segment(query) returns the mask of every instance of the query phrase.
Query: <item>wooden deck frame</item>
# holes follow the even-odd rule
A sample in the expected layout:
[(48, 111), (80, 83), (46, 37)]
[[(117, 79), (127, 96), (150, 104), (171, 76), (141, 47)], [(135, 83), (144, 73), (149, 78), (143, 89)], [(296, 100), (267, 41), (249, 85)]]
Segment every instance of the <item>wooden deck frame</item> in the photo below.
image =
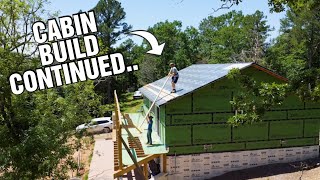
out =
[[(145, 158), (140, 161), (137, 162), (138, 166), (138, 167), (143, 166), (143, 165), (148, 163), (150, 161), (156, 158), (163, 157), (161, 158), (165, 158), (167, 157), (162, 155), (164, 154), (152, 154), (154, 155), (149, 155)], [(137, 168), (135, 164), (132, 164), (121, 170), (116, 171), (114, 174), (114, 178), (116, 178), (120, 177), (125, 174), (131, 171), (136, 168)], [(164, 163), (163, 166), (164, 169), (166, 169), (166, 163)], [(163, 162), (165, 161), (164, 159)]]
[[(121, 135), (122, 135), (121, 129), (124, 127), (126, 131), (128, 131), (129, 138), (130, 137), (134, 139), (134, 138), (130, 132), (129, 131), (127, 127), (123, 126), (122, 126), (121, 119), (121, 115), (123, 115), (123, 118), (126, 118), (124, 114), (121, 114), (120, 107), (116, 91), (114, 91), (115, 113), (114, 117), (116, 134), (115, 132), (115, 134), (118, 148), (119, 162), (119, 170), (115, 171), (114, 175), (113, 175), (115, 180), (115, 178), (120, 178), (120, 177), (136, 168), (138, 168), (140, 173), (143, 175), (146, 180), (148, 179), (148, 170), (147, 166), (148, 162), (156, 158), (161, 158), (163, 163), (162, 166), (163, 172), (166, 172), (166, 155), (164, 154), (156, 154), (150, 155), (143, 159), (139, 161), (137, 161), (135, 157), (134, 158), (128, 146), (123, 139)], [(123, 144), (130, 157), (134, 163), (134, 164), (124, 167), (122, 161), (122, 144)], [(143, 166), (143, 170), (142, 172), (140, 168), (142, 166)], [(134, 141), (134, 143), (138, 143)]]
[[(123, 127), (126, 131), (128, 134), (128, 135), (132, 140), (138, 148), (143, 149), (143, 147), (135, 140), (133, 135), (131, 133), (126, 125), (126, 123), (124, 127), (123, 125)], [(124, 119), (125, 118), (127, 118), (123, 115), (125, 114), (122, 114)]]

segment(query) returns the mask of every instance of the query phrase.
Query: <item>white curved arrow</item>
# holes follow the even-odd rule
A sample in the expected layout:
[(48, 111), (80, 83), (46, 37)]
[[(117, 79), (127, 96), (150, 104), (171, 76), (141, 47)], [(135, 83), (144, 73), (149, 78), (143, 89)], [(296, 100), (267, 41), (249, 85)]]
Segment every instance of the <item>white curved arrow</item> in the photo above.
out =
[(147, 31), (141, 30), (136, 30), (138, 31), (133, 31), (129, 33), (132, 34), (140, 36), (144, 38), (148, 41), (151, 46), (152, 49), (147, 52), (147, 53), (157, 55), (161, 55), (164, 47), (165, 45), (165, 43), (164, 43), (160, 45), (159, 46), (158, 41), (154, 35)]

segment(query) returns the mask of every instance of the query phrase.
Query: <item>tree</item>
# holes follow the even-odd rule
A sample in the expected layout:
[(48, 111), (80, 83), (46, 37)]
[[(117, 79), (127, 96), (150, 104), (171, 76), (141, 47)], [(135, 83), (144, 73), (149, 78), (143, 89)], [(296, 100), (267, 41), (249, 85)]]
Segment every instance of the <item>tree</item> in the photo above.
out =
[(163, 51), (162, 55), (156, 58), (160, 63), (162, 65), (157, 67), (158, 69), (156, 73), (158, 76), (157, 78), (161, 77), (166, 74), (168, 73), (168, 66), (170, 62), (173, 62), (179, 66), (185, 63), (183, 62), (184, 58), (180, 63), (180, 59), (178, 60), (174, 57), (177, 52), (181, 47), (182, 49), (182, 40), (181, 42), (182, 29), (181, 31), (182, 23), (179, 21), (174, 21), (172, 22), (166, 21), (164, 22), (160, 22), (156, 24), (152, 27), (147, 30), (153, 34), (153, 35), (157, 37), (157, 38), (160, 44), (161, 43), (165, 42), (166, 44)]
[(65, 171), (72, 161), (63, 161), (63, 159), (68, 159), (78, 147), (69, 144), (70, 138), (74, 136), (74, 130), (77, 125), (86, 122), (94, 116), (101, 115), (100, 108), (100, 101), (93, 90), (93, 83), (89, 81), (54, 89), (40, 91), (32, 94), (28, 93), (24, 93), (18, 96), (13, 96), (10, 103), (5, 107), (10, 113), (10, 117), (1, 114), (4, 121), (9, 121), (10, 127), (1, 121), (0, 128), (0, 137), (2, 140), (0, 144), (0, 170), (5, 178), (10, 179), (34, 179), (48, 177), (54, 177), (59, 179), (63, 178), (67, 178)]
[[(99, 41), (100, 53), (109, 53), (109, 54), (113, 53), (115, 49), (114, 49), (113, 45), (123, 37), (123, 35), (128, 34), (132, 27), (125, 22), (124, 21), (126, 14), (119, 1), (115, 0), (100, 0), (97, 4), (93, 9), (95, 12), (96, 19), (99, 31), (97, 34)], [(104, 97), (104, 102), (110, 103), (113, 101), (113, 97), (112, 93), (115, 88), (111, 85), (115, 83), (115, 78), (110, 76), (108, 77), (100, 78), (96, 84), (96, 91)]]
[(251, 15), (243, 15), (242, 12), (231, 11), (231, 12), (222, 15), (217, 17), (210, 16), (202, 21), (199, 26), (200, 34), (202, 41), (201, 40), (202, 57), (205, 57), (209, 63), (216, 63), (239, 62), (253, 61), (255, 62), (260, 61), (263, 57), (266, 46), (265, 45), (265, 41), (268, 36), (268, 32), (272, 30), (266, 23), (265, 17), (262, 12), (258, 11)]
[(241, 58), (247, 59), (254, 62), (261, 64), (265, 62), (262, 61), (266, 51), (266, 43), (267, 38), (269, 35), (268, 33), (273, 30), (267, 23), (266, 16), (264, 16), (263, 12), (257, 10), (254, 14), (246, 16), (244, 22), (244, 32), (246, 35), (248, 43), (248, 49), (247, 53), (241, 53), (245, 55), (246, 56)]
[(67, 179), (66, 173), (66, 169), (71, 163), (70, 156), (76, 148), (69, 144), (69, 140), (74, 134), (75, 127), (80, 123), (88, 121), (91, 117), (100, 114), (100, 100), (93, 90), (93, 83), (90, 81), (32, 93), (25, 92), (19, 95), (12, 94), (8, 80), (10, 75), (15, 72), (21, 73), (27, 70), (40, 68), (40, 60), (33, 55), (35, 51), (36, 47), (33, 43), (33, 36), (30, 32), (32, 23), (41, 19), (42, 13), (46, 11), (43, 8), (46, 2), (41, 0), (5, 0), (0, 2), (0, 140), (0, 177), (4, 179), (36, 179), (52, 177), (56, 179)]
[(144, 85), (152, 82), (156, 80), (161, 78), (159, 74), (158, 75), (159, 70), (158, 67), (164, 66), (159, 59), (160, 58), (150, 55), (146, 55), (142, 58), (144, 58), (140, 64), (140, 69), (138, 73), (138, 79), (139, 84)]
[[(268, 0), (268, 4), (270, 7), (270, 11), (273, 12), (280, 12), (285, 11), (285, 7), (288, 6), (294, 10), (297, 11), (299, 11), (305, 8), (306, 8), (309, 10), (314, 8), (320, 5), (320, 3), (319, 1), (309, 0)], [(218, 11), (220, 9), (228, 9), (232, 7), (233, 5), (237, 5), (243, 1), (244, 0), (220, 0), (225, 3), (220, 7), (214, 11)]]
[[(122, 53), (125, 58), (125, 63), (126, 67), (128, 66), (136, 63), (135, 61), (140, 58), (143, 54), (143, 48), (137, 45), (130, 39), (129, 39), (122, 43), (121, 43), (117, 49), (117, 52), (122, 52)], [(117, 92), (121, 93), (126, 91), (129, 88), (137, 89), (138, 88), (137, 77), (135, 72), (130, 72), (119, 75), (117, 75), (116, 80), (116, 85)]]
[(31, 32), (33, 23), (39, 20), (41, 20), (41, 16), (44, 12), (43, 7), (47, 2), (46, 0), (38, 0), (32, 1), (24, 0), (20, 1), (16, 0), (4, 0), (0, 2), (0, 47), (5, 51), (12, 52), (14, 51), (18, 53), (23, 54), (30, 56), (33, 55), (36, 50), (32, 45), (34, 45), (33, 37)]
[(270, 66), (276, 69), (276, 64), (280, 65), (277, 70), (291, 79), (292, 89), (296, 90), (303, 99), (313, 100), (317, 100), (320, 96), (316, 93), (319, 86), (319, 82), (320, 72), (319, 74), (320, 65), (319, 61), (320, 55), (320, 49), (319, 45), (320, 37), (320, 17), (319, 13), (320, 5), (317, 9), (311, 10), (306, 9), (300, 12), (288, 11), (286, 18), (281, 21), (281, 28), (282, 34), (276, 40), (275, 44), (270, 48), (267, 59)]
[[(160, 22), (149, 28), (148, 31), (158, 38), (159, 43), (166, 42), (163, 52), (161, 56), (152, 56), (143, 54), (143, 56), (139, 56), (138, 61), (137, 61), (140, 65), (140, 73), (138, 71), (139, 83), (143, 85), (146, 83), (148, 83), (167, 75), (169, 70), (169, 63), (171, 62), (175, 63), (179, 70), (186, 67), (201, 60), (199, 52), (200, 48), (199, 46), (200, 42), (198, 30), (193, 27), (187, 27), (183, 32), (182, 27), (182, 23), (179, 21), (174, 21), (172, 22), (166, 21), (164, 22)], [(142, 46), (144, 49), (144, 53), (151, 48), (149, 44), (145, 41), (143, 41)]]
[(228, 123), (234, 126), (239, 126), (245, 124), (250, 124), (261, 121), (264, 114), (273, 107), (277, 105), (281, 105), (287, 96), (288, 90), (288, 84), (266, 83), (263, 82), (259, 83), (252, 78), (246, 75), (242, 74), (239, 69), (232, 69), (227, 76), (230, 79), (240, 88), (239, 92), (238, 92), (230, 103), (231, 103), (236, 114), (228, 119)]
[[(267, 107), (264, 103), (260, 103), (255, 99), (251, 99), (244, 95), (237, 98), (232, 102), (234, 106), (244, 110), (245, 114), (239, 114), (230, 119), (230, 122), (234, 123), (255, 121), (272, 105), (282, 102), (287, 93), (284, 91), (291, 92), (295, 92), (304, 101), (320, 101), (320, 65), (319, 61), (320, 57), (320, 49), (319, 45), (320, 37), (320, 18), (319, 14), (320, 6), (316, 7), (315, 6), (311, 9), (308, 6), (302, 7), (299, 10), (292, 8), (288, 11), (286, 17), (281, 20), (281, 35), (275, 39), (272, 45), (267, 49), (266, 62), (269, 67), (284, 76), (289, 77), (289, 86), (284, 88), (278, 85), (264, 86), (260, 89), (257, 97), (264, 98), (264, 93), (267, 98), (261, 102), (267, 102)], [(257, 88), (252, 87), (244, 89), (245, 95)], [(241, 74), (236, 80), (247, 87), (249, 83), (241, 82)], [(267, 99), (274, 100), (274, 102), (268, 102)]]
[(192, 27), (187, 27), (184, 31), (183, 42), (184, 40), (184, 46), (186, 57), (191, 64), (200, 63), (202, 60), (201, 53), (200, 55), (201, 47), (200, 48), (201, 41), (199, 31), (194, 27), (190, 26)]
[(95, 14), (99, 31), (97, 35), (98, 35), (98, 38), (102, 41), (100, 49), (103, 50), (107, 50), (110, 54), (114, 50), (112, 46), (119, 40), (120, 40), (123, 35), (129, 33), (132, 27), (125, 22), (124, 21), (126, 14), (119, 1), (115, 0), (100, 0), (97, 4), (93, 9), (95, 12)]
[[(0, 76), (0, 119), (1, 125), (5, 125), (13, 138), (18, 138), (19, 130), (14, 128), (14, 111), (12, 103), (13, 99), (8, 81), (9, 76), (10, 74), (34, 67), (31, 55), (33, 55), (33, 49), (29, 54), (24, 53), (25, 48), (32, 43), (32, 37), (30, 31), (32, 23), (40, 19), (41, 12), (45, 1), (40, 0), (34, 1), (15, 1), (5, 0), (0, 2), (0, 69), (1, 67)], [(23, 28), (20, 27), (21, 24)]]

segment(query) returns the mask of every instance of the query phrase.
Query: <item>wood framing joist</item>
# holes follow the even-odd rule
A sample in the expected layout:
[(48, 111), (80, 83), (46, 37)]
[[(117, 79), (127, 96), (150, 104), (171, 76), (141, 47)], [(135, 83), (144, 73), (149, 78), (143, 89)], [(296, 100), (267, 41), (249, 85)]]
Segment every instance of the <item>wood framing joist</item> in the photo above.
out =
[(116, 133), (117, 149), (118, 153), (117, 153), (119, 161), (119, 169), (121, 170), (123, 168), (122, 159), (122, 147), (121, 126), (121, 122), (120, 117), (121, 119), (120, 107), (117, 95), (116, 90), (114, 92), (115, 110), (115, 119)]
[(133, 124), (132, 120), (129, 115), (130, 114), (124, 114), (122, 113), (123, 118), (127, 121), (128, 124), (126, 124), (122, 127), (126, 128), (124, 127), (130, 128), (134, 128), (138, 131), (140, 132), (138, 133), (142, 133), (142, 132), (138, 127)]
[[(125, 167), (121, 170), (115, 171), (114, 176), (114, 178), (116, 178), (120, 177), (136, 168), (137, 168), (135, 164), (131, 164), (133, 165), (130, 165), (126, 167)], [(146, 164), (150, 161), (156, 158), (158, 158), (162, 155), (160, 154), (152, 154), (154, 155), (150, 155), (143, 159), (137, 162), (137, 163), (139, 167)]]

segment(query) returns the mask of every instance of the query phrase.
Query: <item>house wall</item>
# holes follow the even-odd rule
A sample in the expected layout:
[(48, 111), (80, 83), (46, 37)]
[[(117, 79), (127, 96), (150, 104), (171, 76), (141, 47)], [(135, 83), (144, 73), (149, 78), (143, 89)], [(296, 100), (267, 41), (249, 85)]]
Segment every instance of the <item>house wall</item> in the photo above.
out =
[[(165, 110), (165, 119), (161, 121), (165, 123), (165, 142), (169, 149), (169, 155), (178, 155), (200, 153), (251, 150), (280, 148), (285, 147), (294, 147), (307, 146), (319, 144), (320, 104), (315, 103), (303, 102), (293, 95), (290, 95), (285, 101), (283, 105), (274, 107), (262, 117), (263, 121), (249, 125), (245, 125), (234, 128), (227, 124), (227, 119), (234, 114), (230, 101), (239, 91), (232, 81), (224, 78), (197, 90), (193, 93), (182, 97), (168, 103), (160, 108)], [(246, 74), (253, 77), (259, 82), (282, 82), (275, 78), (254, 68), (250, 67), (242, 71)]]
[[(165, 108), (164, 106), (160, 107), (154, 105), (150, 113), (154, 118), (153, 128), (153, 132), (156, 132), (156, 125), (159, 120), (159, 132), (160, 140), (163, 142), (165, 142), (165, 118), (166, 114), (165, 112)], [(148, 111), (150, 107), (153, 102), (148, 99), (149, 98), (144, 97), (143, 103), (144, 107), (144, 111), (146, 112)], [(159, 108), (159, 116), (158, 118), (157, 113), (156, 111), (157, 107)]]
[(165, 118), (166, 114), (165, 111), (165, 107), (160, 107), (160, 138), (162, 142), (165, 142), (165, 136), (166, 138), (165, 131)]

